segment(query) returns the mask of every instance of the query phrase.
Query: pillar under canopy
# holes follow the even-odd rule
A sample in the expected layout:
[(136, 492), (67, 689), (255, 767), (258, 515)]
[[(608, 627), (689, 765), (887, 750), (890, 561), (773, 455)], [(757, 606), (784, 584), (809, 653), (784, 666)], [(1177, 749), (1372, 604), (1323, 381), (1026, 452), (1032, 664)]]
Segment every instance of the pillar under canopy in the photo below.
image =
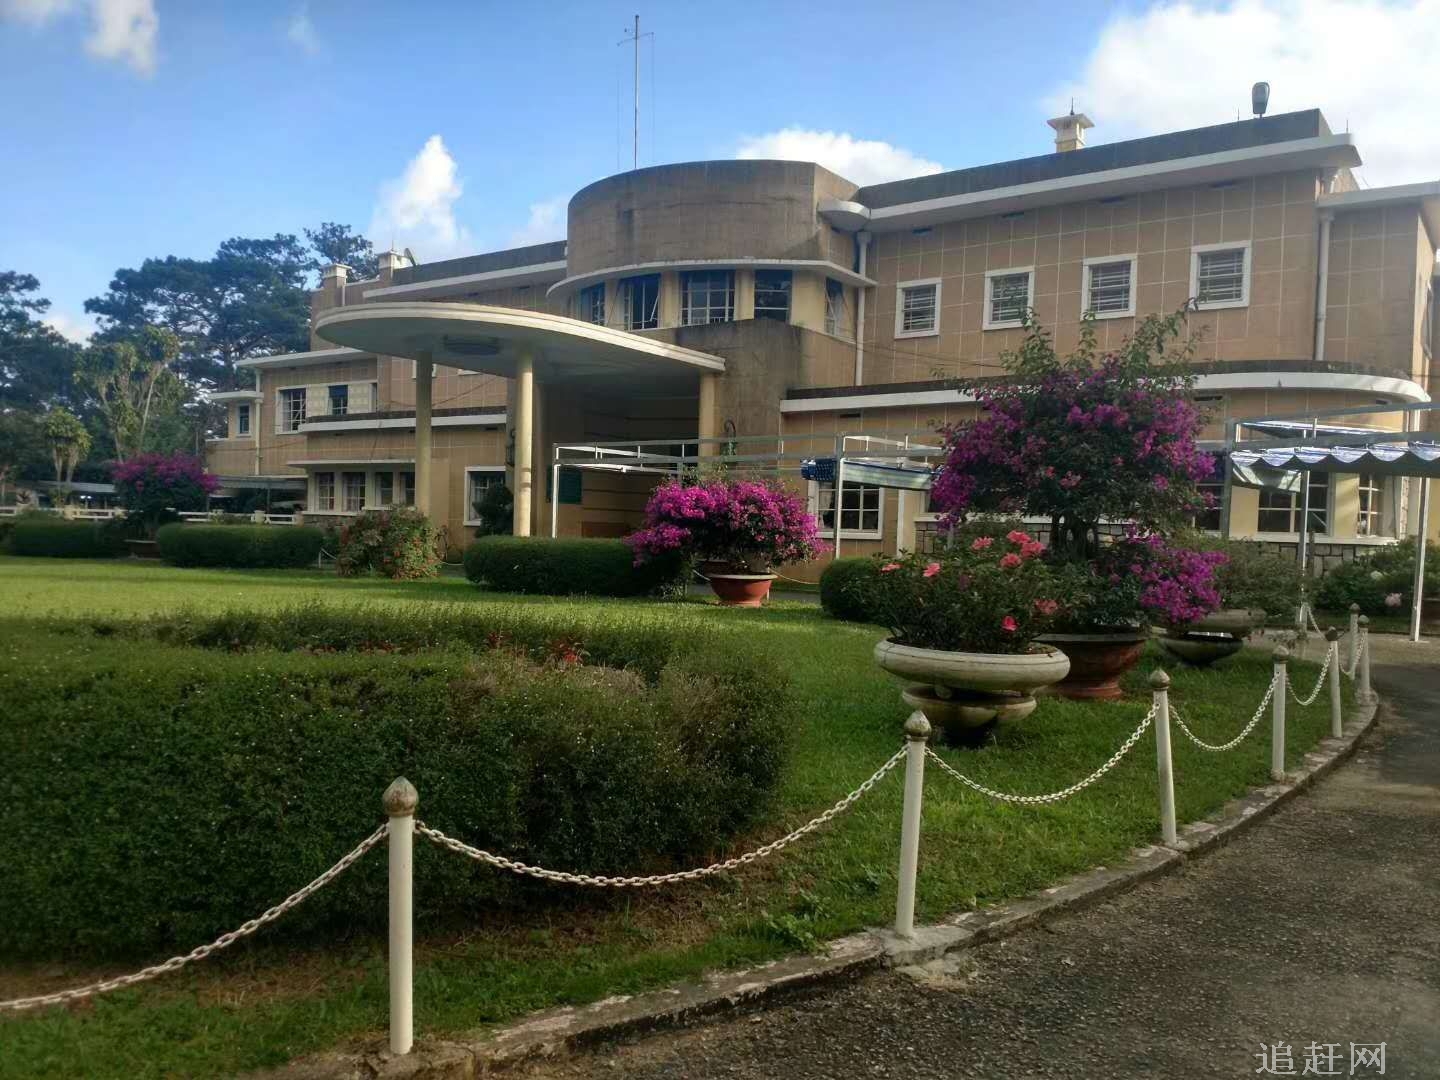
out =
[(514, 421), (515, 489), (513, 493), (513, 534), (517, 536), (532, 536), (535, 475), (534, 465), (535, 411), (535, 394), (534, 355), (528, 351), (521, 354), (517, 362), (515, 378), (515, 414)]
[[(702, 372), (699, 377), (698, 422), (697, 433), (701, 439), (714, 438), (719, 433), (716, 421), (718, 376), (710, 372)], [(701, 447), (702, 456), (706, 453), (716, 453), (716, 448), (712, 445)]]
[(416, 360), (414, 387), (415, 395), (415, 508), (427, 517), (431, 514), (432, 438), (432, 387), (433, 367), (432, 354), (428, 351), (422, 353)]

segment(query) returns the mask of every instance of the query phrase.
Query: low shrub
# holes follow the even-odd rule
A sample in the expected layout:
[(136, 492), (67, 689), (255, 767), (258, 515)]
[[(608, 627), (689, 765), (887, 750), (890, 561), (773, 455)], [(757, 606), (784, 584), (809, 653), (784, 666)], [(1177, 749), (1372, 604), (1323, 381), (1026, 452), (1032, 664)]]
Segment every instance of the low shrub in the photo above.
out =
[(498, 591), (550, 595), (590, 595), (620, 597), (647, 595), (681, 582), (688, 571), (688, 560), (677, 552), (656, 556), (636, 567), (632, 550), (624, 541), (605, 539), (557, 539), (530, 537), (491, 536), (478, 539), (467, 548), (464, 560), (466, 576), (472, 582)]
[(26, 516), (16, 519), (7, 541), (9, 551), (14, 555), (65, 558), (111, 558), (125, 555), (128, 550), (122, 536), (102, 523), (64, 520), (50, 515)]
[(222, 524), (171, 524), (162, 527), (157, 534), (161, 556), (166, 562), (185, 567), (276, 568), (314, 566), (323, 540), (323, 533), (314, 527)]
[[(770, 658), (740, 649), (675, 644), (654, 676), (586, 662), (583, 642), (563, 643), (544, 664), (501, 647), (476, 656), (456, 650), (409, 655), (224, 654), (114, 635), (37, 633), (26, 636), (38, 661), (0, 668), (0, 698), (12, 704), (0, 726), (0, 758), (7, 762), (1, 792), (24, 811), (0, 835), (0, 863), (6, 867), (5, 918), (0, 921), (0, 955), (24, 956), (157, 954), (207, 941), (268, 907), (324, 870), (382, 822), (380, 793), (400, 774), (416, 784), (427, 823), (487, 849), (551, 867), (603, 873), (643, 872), (705, 862), (763, 816), (786, 762), (792, 697), (783, 669)], [(522, 882), (420, 842), (416, 850), (417, 914), (422, 920), (466, 914), (505, 903), (578, 902), (575, 891)], [(291, 935), (338, 927), (379, 928), (385, 921), (386, 870), (383, 850), (372, 853), (266, 934)]]
[(443, 553), (439, 549), (439, 531), (426, 515), (413, 508), (398, 507), (380, 511), (367, 511), (344, 525), (340, 530), (337, 560), (337, 569), (341, 576), (355, 576), (366, 573), (375, 573), (397, 580), (410, 580), (436, 576)]
[(1228, 556), (1228, 562), (1217, 568), (1216, 579), (1224, 608), (1262, 609), (1272, 616), (1291, 617), (1301, 600), (1303, 577), (1295, 557), (1266, 551), (1260, 544), (1252, 541), (1228, 540), (1195, 531), (1178, 534), (1175, 541), (1180, 545), (1202, 551), (1218, 551)]
[(835, 560), (825, 569), (820, 580), (820, 602), (824, 611), (832, 617), (848, 621), (874, 623), (880, 620), (875, 593), (881, 564), (878, 560), (868, 557), (849, 557)]
[[(1358, 604), (1363, 614), (1374, 615), (1407, 611), (1413, 602), (1415, 560), (1413, 541), (1407, 541), (1393, 547), (1380, 549), (1368, 556), (1345, 562), (1325, 574), (1316, 588), (1314, 602), (1318, 608), (1336, 612), (1346, 611), (1352, 603)], [(1424, 589), (1428, 597), (1440, 592), (1440, 568), (1435, 565), (1440, 559), (1440, 550), (1433, 544), (1427, 547)]]

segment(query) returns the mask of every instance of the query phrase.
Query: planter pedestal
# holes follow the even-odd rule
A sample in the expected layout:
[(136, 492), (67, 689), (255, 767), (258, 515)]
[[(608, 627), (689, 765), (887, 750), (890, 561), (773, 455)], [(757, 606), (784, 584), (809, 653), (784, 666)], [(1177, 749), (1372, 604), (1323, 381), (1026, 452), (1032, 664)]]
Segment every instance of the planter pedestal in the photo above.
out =
[(1017, 720), (1031, 714), (1037, 706), (1036, 698), (1030, 693), (997, 693), (932, 686), (915, 685), (901, 691), (901, 696), (907, 705), (922, 712), (946, 742), (952, 745), (972, 747), (983, 744), (995, 724), (1001, 720)]
[(1195, 632), (1181, 633), (1166, 631), (1157, 636), (1158, 643), (1166, 652), (1190, 666), (1201, 667), (1208, 666), (1241, 650), (1244, 644), (1243, 639), (1228, 634)]
[(1069, 674), (1051, 688), (1053, 692), (1074, 700), (1114, 700), (1124, 695), (1118, 680), (1139, 662), (1148, 639), (1148, 632), (1136, 629), (1110, 633), (1054, 634), (1045, 635), (1038, 640), (1059, 648), (1070, 660)]
[(716, 573), (707, 575), (710, 586), (722, 606), (754, 608), (760, 608), (768, 597), (776, 574), (749, 574)]

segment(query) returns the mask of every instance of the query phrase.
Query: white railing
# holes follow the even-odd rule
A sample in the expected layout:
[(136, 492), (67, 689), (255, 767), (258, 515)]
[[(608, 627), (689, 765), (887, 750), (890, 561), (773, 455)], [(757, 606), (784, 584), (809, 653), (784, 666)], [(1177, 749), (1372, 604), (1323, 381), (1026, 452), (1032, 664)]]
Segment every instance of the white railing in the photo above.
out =
[[(57, 515), (69, 520), (94, 521), (104, 521), (126, 517), (126, 512), (123, 508), (101, 509), (92, 509), (80, 507), (29, 507), (8, 506), (0, 508), (0, 517), (15, 517), (22, 513), (38, 512)], [(253, 524), (295, 525), (298, 514), (274, 514), (257, 511), (242, 516), (223, 510), (206, 511), (187, 511), (179, 512), (180, 521), (190, 523), (206, 523), (225, 517), (246, 516)]]
[[(278, 904), (212, 942), (137, 972), (58, 992), (0, 1002), (0, 1013), (60, 1005), (152, 979), (207, 957), (283, 915), (336, 878), (384, 839), (388, 845), (390, 1048), (395, 1055), (407, 1054), (413, 1046), (413, 845), (416, 832), (441, 848), (499, 871), (559, 884), (615, 890), (684, 884), (741, 868), (781, 851), (812, 834), (847, 811), (903, 763), (905, 775), (894, 932), (904, 938), (913, 938), (926, 759), (969, 790), (998, 803), (1042, 808), (1072, 797), (1101, 780), (1135, 747), (1149, 728), (1155, 732), (1160, 828), (1164, 845), (1178, 845), (1170, 723), (1172, 716), (1188, 739), (1207, 753), (1236, 749), (1257, 726), (1268, 705), (1272, 708), (1271, 771), (1275, 780), (1285, 780), (1285, 702), (1293, 693), (1288, 676), (1289, 650), (1282, 644), (1273, 651), (1273, 676), (1257, 709), (1238, 735), (1221, 744), (1203, 741), (1173, 709), (1169, 701), (1170, 677), (1159, 669), (1151, 675), (1152, 703), (1137, 725), (1105, 762), (1069, 786), (1044, 794), (1006, 793), (967, 776), (928, 745), (932, 727), (922, 711), (913, 712), (904, 725), (905, 744), (858, 786), (825, 811), (785, 835), (741, 855), (691, 869), (644, 876), (604, 876), (533, 865), (471, 845), (428, 826), (416, 818), (420, 794), (407, 780), (398, 777), (381, 796), (387, 821), (321, 875)], [(1339, 631), (1327, 631), (1328, 650), (1311, 702), (1329, 675), (1331, 735), (1342, 735)], [(1359, 698), (1368, 698), (1368, 619), (1357, 619)]]

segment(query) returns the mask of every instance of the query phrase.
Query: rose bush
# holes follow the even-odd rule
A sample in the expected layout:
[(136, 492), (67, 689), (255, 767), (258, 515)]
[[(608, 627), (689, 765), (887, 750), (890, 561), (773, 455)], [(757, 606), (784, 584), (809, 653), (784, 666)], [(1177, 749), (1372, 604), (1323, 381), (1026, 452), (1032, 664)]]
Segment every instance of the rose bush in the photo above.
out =
[(775, 482), (718, 479), (700, 483), (669, 481), (658, 486), (648, 501), (644, 526), (626, 539), (639, 565), (654, 557), (679, 552), (687, 556), (760, 573), (777, 566), (814, 559), (822, 552), (817, 525), (801, 495)]
[(340, 532), (337, 569), (341, 576), (356, 576), (362, 573), (374, 572), (398, 581), (436, 576), (441, 559), (438, 549), (438, 530), (424, 514), (410, 507), (398, 507), (380, 511), (369, 511), (361, 514), (343, 526)]

